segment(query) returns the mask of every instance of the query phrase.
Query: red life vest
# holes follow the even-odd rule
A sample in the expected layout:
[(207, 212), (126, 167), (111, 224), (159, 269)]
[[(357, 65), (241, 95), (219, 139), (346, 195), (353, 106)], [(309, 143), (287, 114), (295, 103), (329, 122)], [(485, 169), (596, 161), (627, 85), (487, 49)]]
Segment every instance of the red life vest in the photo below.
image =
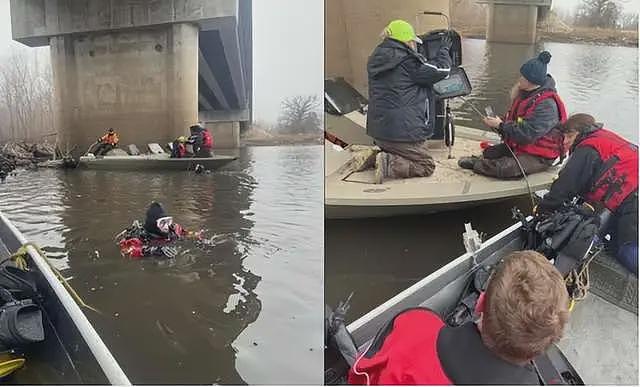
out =
[(604, 170), (596, 177), (593, 188), (584, 196), (587, 201), (593, 203), (600, 203), (613, 212), (617, 209), (628, 196), (638, 189), (638, 147), (608, 129), (599, 129), (577, 144), (576, 147), (591, 147), (597, 151), (603, 163)]
[(432, 311), (421, 307), (417, 307), (399, 313), (378, 333), (367, 351), (359, 356), (348, 374), (348, 384), (395, 385), (450, 385), (454, 384), (467, 385), (471, 384), (488, 385), (538, 384), (538, 378), (533, 367), (510, 364), (493, 354), (483, 343), (480, 333), (474, 323), (467, 323), (455, 328), (446, 326), (440, 317)]
[[(553, 98), (558, 109), (560, 123), (564, 123), (567, 119), (567, 114), (565, 106), (557, 93), (551, 90), (544, 90), (538, 93), (534, 93), (526, 98), (522, 98), (520, 94), (514, 101), (509, 111), (506, 116), (506, 122), (516, 122), (520, 119), (526, 120), (531, 118), (537, 106), (546, 99)], [(533, 144), (518, 144), (514, 141), (510, 140), (505, 141), (517, 155), (524, 153), (549, 159), (554, 159), (565, 156), (566, 152), (563, 148), (563, 136), (556, 128), (552, 128), (547, 134), (538, 139)]]
[(179, 145), (178, 143), (178, 152), (179, 158), (183, 158), (186, 156), (187, 150), (186, 146), (184, 144), (180, 143)]
[(441, 319), (434, 313), (424, 309), (414, 309), (399, 314), (393, 321), (392, 331), (387, 335), (381, 347), (375, 355), (369, 358), (365, 357), (360, 358), (349, 371), (348, 378), (348, 384), (392, 385), (452, 385), (453, 383), (445, 373), (439, 359), (437, 349), (437, 340), (439, 332), (445, 325)]
[(203, 135), (203, 145), (201, 145), (205, 148), (209, 148), (209, 149), (213, 147), (213, 138), (209, 131), (206, 129), (204, 129), (202, 133)]

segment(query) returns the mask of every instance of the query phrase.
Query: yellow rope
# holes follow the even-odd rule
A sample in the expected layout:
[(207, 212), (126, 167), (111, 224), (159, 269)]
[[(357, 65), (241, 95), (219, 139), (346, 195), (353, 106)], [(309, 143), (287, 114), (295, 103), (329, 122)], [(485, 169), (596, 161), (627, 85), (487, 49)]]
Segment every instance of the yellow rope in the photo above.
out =
[(44, 260), (59, 280), (80, 306), (89, 309), (99, 314), (103, 313), (91, 305), (86, 304), (79, 294), (75, 290), (62, 275), (48, 260), (45, 253), (35, 244), (29, 242), (22, 245), (11, 257), (15, 262), (17, 267), (25, 271), (27, 270), (27, 263), (25, 256), (29, 256), (27, 248), (32, 247), (42, 256)]
[(17, 267), (21, 270), (26, 271), (27, 269), (27, 262), (25, 258), (24, 257), (29, 254), (28, 253), (26, 245), (23, 245), (17, 250), (15, 254), (13, 254), (10, 258), (15, 262), (16, 266)]
[(581, 267), (579, 271), (573, 270), (569, 273), (565, 279), (566, 287), (573, 287), (573, 292), (570, 296), (570, 300), (569, 311), (572, 311), (576, 303), (585, 299), (587, 295), (590, 286), (589, 265), (591, 261), (599, 254), (599, 250), (591, 256)]
[(26, 360), (25, 358), (8, 356), (7, 358), (0, 360), (0, 378), (3, 378), (9, 375), (23, 366)]

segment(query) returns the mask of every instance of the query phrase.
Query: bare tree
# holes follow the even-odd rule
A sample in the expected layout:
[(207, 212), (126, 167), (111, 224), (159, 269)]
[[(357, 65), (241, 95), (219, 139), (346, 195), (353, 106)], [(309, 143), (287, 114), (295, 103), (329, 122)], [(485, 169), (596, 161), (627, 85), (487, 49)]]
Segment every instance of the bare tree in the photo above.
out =
[(620, 25), (623, 30), (633, 30), (637, 31), (638, 30), (639, 22), (639, 17), (638, 13), (626, 13), (621, 16), (620, 21)]
[(13, 50), (0, 66), (0, 101), (4, 107), (2, 114), (5, 118), (2, 133), (5, 140), (36, 140), (44, 134), (50, 132), (53, 126), (53, 86), (50, 66), (39, 66), (36, 52), (30, 52)]
[(321, 125), (320, 111), (321, 106), (317, 95), (309, 95), (305, 96), (296, 96), (283, 100), (281, 114), (278, 120), (278, 130), (285, 133), (307, 133), (322, 130)]
[(575, 20), (576, 25), (586, 26), (587, 27), (610, 28), (616, 28), (618, 25), (618, 21), (621, 15), (622, 6), (620, 4), (626, 3), (624, 1), (604, 0), (582, 0), (582, 4), (578, 9)]

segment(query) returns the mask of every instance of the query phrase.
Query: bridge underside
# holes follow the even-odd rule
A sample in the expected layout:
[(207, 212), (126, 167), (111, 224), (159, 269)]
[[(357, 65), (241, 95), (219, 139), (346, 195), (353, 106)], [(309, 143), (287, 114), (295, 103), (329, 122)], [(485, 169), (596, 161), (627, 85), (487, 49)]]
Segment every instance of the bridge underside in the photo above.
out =
[(211, 127), (219, 147), (238, 147), (240, 123), (251, 121), (251, 0), (113, 0), (109, 1), (83, 0), (11, 0), (13, 39), (30, 46), (50, 45), (56, 98), (56, 125), (61, 145), (77, 145), (85, 150), (108, 126), (119, 130), (122, 143), (143, 145), (150, 142), (165, 143), (188, 131), (188, 127), (197, 121), (204, 121)]

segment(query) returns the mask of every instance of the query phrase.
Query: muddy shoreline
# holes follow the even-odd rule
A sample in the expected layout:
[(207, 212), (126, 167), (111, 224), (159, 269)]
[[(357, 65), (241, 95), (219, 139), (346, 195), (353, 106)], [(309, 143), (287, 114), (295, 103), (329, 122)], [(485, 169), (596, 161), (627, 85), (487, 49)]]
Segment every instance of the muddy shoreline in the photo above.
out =
[(285, 146), (320, 145), (324, 144), (323, 139), (322, 132), (317, 133), (297, 134), (275, 134), (263, 132), (250, 132), (240, 137), (240, 147), (253, 146)]
[[(570, 32), (558, 31), (553, 32), (540, 30), (537, 32), (539, 41), (544, 42), (572, 43), (579, 44), (587, 44), (611, 46), (632, 47), (638, 47), (638, 33), (634, 31), (601, 30), (593, 29), (576, 29)], [(475, 39), (486, 39), (486, 34), (484, 27), (472, 28), (453, 28), (461, 34), (462, 38)]]

